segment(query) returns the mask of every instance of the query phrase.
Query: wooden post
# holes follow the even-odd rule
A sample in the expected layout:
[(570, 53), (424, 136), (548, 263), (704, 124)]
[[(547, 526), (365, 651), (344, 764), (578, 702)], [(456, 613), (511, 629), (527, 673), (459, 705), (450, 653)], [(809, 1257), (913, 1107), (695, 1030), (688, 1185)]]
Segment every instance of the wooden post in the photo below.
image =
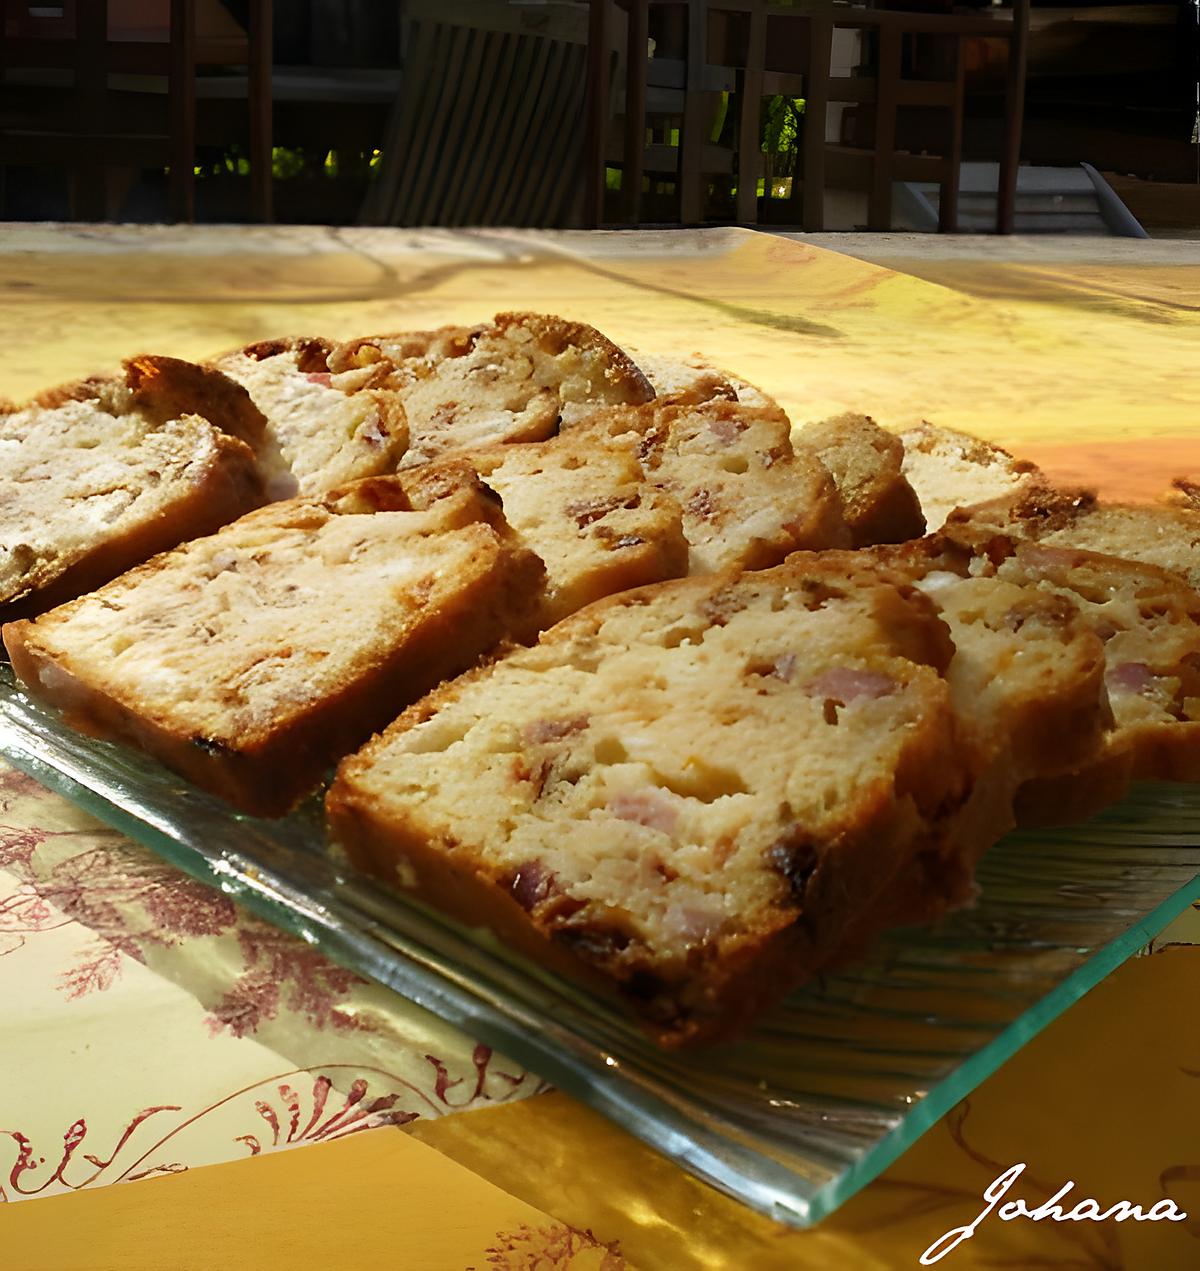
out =
[(963, 56), (962, 37), (950, 36), (951, 41), (954, 77), (953, 99), (951, 109), (951, 133), (946, 162), (947, 170), (939, 195), (939, 231), (947, 233), (957, 232), (958, 200), (961, 166), (964, 102), (965, 60)]
[(741, 82), (742, 97), (739, 133), (737, 219), (741, 224), (756, 224), (758, 219), (757, 181), (762, 170), (760, 142), (760, 128), (766, 41), (766, 21), (765, 0), (755, 0), (748, 13), (749, 31), (746, 63)]
[(171, 0), (169, 103), (171, 136), (170, 147), (170, 201), (174, 220), (190, 222), (195, 219), (194, 185), (195, 129), (195, 0)]
[(880, 26), (875, 125), (875, 144), (868, 217), (869, 227), (877, 232), (891, 229), (893, 167), (899, 78), (901, 66), (902, 39), (899, 27), (889, 24)]
[(628, 25), (627, 29), (624, 164), (622, 179), (622, 198), (623, 220), (635, 226), (639, 224), (646, 141), (646, 95), (648, 44), (648, 0), (630, 0), (627, 11)]
[[(820, 232), (824, 226), (824, 215), (826, 126), (832, 49), (833, 19), (829, 12), (817, 12), (809, 20), (808, 82), (805, 95), (805, 113), (802, 158), (803, 205), (803, 229), (809, 232)], [(794, 183), (799, 174), (793, 174)]]
[(273, 220), (272, 143), (273, 98), (272, 93), (273, 41), (273, 0), (253, 0), (250, 11), (249, 32), (248, 102), (250, 121), (250, 159), (251, 211), (254, 218), (262, 223)]
[(683, 123), (679, 164), (680, 218), (683, 225), (696, 225), (702, 220), (704, 208), (704, 154), (705, 140), (704, 127), (706, 122), (704, 83), (707, 60), (707, 29), (708, 7), (707, 0), (690, 0), (688, 7), (687, 57)]
[(997, 194), (997, 234), (1013, 233), (1015, 218), (1015, 203), (1022, 133), (1029, 26), (1029, 0), (1013, 0), (1012, 36), (1010, 41), (1005, 102), (1005, 125)]
[(586, 96), (585, 154), (586, 158), (584, 216), (587, 227), (598, 228), (603, 219), (605, 180), (605, 159), (609, 98), (609, 76), (607, 6), (610, 0), (590, 0)]

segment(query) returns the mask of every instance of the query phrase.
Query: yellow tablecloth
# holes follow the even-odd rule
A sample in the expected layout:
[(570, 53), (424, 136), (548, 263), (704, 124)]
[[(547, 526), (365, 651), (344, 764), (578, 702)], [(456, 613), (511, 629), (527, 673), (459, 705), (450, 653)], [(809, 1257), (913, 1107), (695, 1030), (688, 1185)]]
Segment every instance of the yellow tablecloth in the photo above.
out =
[[(984, 1188), (1006, 1166), (1028, 1162), (1017, 1193), (1035, 1205), (1069, 1179), (1105, 1204), (1173, 1199), (1196, 1214), (1185, 1223), (987, 1223), (941, 1265), (1186, 1267), (1200, 1264), (1200, 1028), (1191, 1007), (1200, 970), (1196, 926), (1177, 926), (1165, 951), (1131, 962), (1026, 1049), (817, 1232), (787, 1233), (704, 1187), (561, 1095), (539, 1095), (537, 1078), (255, 921), (0, 766), (0, 1195), (11, 1203), (0, 1210), (2, 1264), (37, 1269), (219, 1267), (910, 1267), (934, 1238), (978, 1213)], [(1200, 474), (1200, 268), (1040, 267), (1026, 285), (989, 298), (790, 241), (735, 231), (597, 236), (292, 230), (9, 229), (0, 245), (1, 394), (15, 398), (145, 350), (197, 357), (252, 339), (292, 332), (347, 334), (479, 319), (500, 308), (547, 308), (591, 321), (620, 341), (664, 352), (701, 352), (773, 392), (799, 422), (853, 407), (898, 427), (925, 418), (991, 437), (1112, 495), (1152, 495), (1183, 470)]]

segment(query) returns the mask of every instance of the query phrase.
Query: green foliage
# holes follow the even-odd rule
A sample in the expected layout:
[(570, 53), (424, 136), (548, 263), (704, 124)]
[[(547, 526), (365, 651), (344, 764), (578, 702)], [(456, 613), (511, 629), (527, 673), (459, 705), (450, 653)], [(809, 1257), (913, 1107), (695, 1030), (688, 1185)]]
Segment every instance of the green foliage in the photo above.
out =
[(272, 174), (275, 179), (289, 179), (298, 175), (303, 171), (305, 163), (303, 152), (298, 150), (281, 147), (272, 147)]
[(798, 151), (802, 117), (805, 111), (805, 99), (776, 95), (767, 99), (762, 118), (762, 150), (768, 154), (785, 155), (794, 158)]

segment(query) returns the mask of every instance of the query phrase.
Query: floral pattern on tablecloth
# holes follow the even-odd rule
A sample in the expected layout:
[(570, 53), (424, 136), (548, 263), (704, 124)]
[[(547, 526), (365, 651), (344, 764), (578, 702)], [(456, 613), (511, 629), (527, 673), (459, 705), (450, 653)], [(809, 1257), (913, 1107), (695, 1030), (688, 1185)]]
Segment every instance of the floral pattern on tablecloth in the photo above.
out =
[[(546, 1087), (537, 1076), (472, 1041), (414, 1005), (328, 961), (318, 950), (243, 911), (225, 895), (188, 877), (13, 769), (0, 763), (0, 1069), (22, 1077), (0, 1088), (0, 1202), (184, 1171), (190, 1167), (521, 1099)], [(47, 1030), (52, 1045), (38, 1045), (35, 1030)]]

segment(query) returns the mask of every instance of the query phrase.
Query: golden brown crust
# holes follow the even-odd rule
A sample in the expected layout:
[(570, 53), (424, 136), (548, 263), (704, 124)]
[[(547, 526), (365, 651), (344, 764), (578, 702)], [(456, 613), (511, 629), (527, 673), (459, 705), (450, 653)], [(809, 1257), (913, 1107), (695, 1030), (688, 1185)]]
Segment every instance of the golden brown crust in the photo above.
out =
[(329, 360), (335, 346), (333, 342), (319, 336), (290, 336), (253, 342), (236, 350), (231, 350), (230, 354), (238, 353), (257, 361), (287, 353), (297, 353), (297, 369), (303, 373), (319, 373), (331, 371)]
[(438, 460), (456, 451), (494, 443), (540, 442), (605, 405), (642, 402), (653, 396), (652, 388), (625, 353), (592, 327), (544, 314), (509, 313), (498, 315), (493, 324), (358, 338), (336, 347), (329, 356), (330, 368), (338, 373), (368, 377), (366, 382), (394, 390), (403, 401), (410, 428), (410, 445), (399, 466), (407, 468)]
[(135, 404), (149, 416), (161, 422), (191, 414), (202, 416), (215, 427), (247, 444), (254, 451), (262, 444), (266, 420), (243, 387), (218, 370), (174, 358), (155, 355), (140, 355), (123, 362), (127, 386), (133, 391)]
[(1094, 755), (1078, 755), (1063, 744), (1071, 735), (1066, 726), (1038, 726), (1034, 703), (1029, 704), (1031, 742), (1041, 737), (1044, 749), (1030, 786), (1017, 798), (1023, 824), (1065, 824), (1084, 818), (1100, 806), (1120, 800), (1130, 780), (1200, 781), (1200, 596), (1174, 571), (1156, 565), (1058, 544), (1057, 535), (1074, 537), (1078, 523), (1086, 529), (1093, 504), (1085, 493), (1050, 492), (1019, 503), (1036, 518), (1016, 521), (1056, 540), (1052, 545), (997, 533), (968, 517), (952, 517), (945, 532), (996, 576), (1022, 582), (1042, 604), (1064, 598), (1078, 608), (1103, 644), (1107, 700), (1112, 703), (1113, 726)]
[(484, 326), (448, 325), (437, 329), (363, 336), (335, 344), (328, 352), (328, 369), (336, 373), (364, 369), (369, 366), (379, 367), (381, 374), (386, 374), (388, 363), (410, 359), (433, 359), (446, 356), (462, 356), (468, 352), (477, 336), (485, 330)]
[(1173, 480), (1170, 488), (1162, 495), (1161, 500), (1167, 506), (1183, 508), (1195, 511), (1200, 509), (1200, 484), (1188, 477), (1178, 477)]

